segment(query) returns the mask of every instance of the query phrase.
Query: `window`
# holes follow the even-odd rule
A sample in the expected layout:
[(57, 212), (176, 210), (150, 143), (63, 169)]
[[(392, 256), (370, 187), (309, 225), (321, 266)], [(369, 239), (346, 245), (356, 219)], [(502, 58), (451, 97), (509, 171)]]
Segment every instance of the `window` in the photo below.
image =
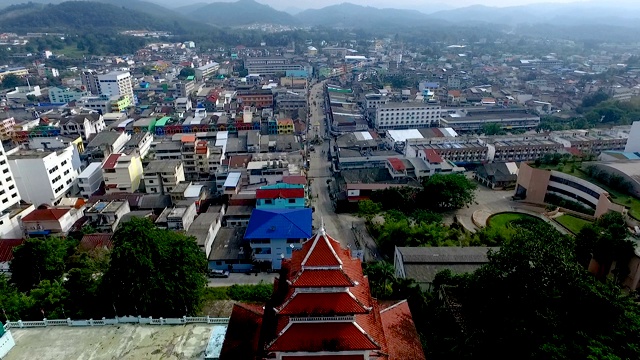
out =
[(16, 198), (17, 197), (17, 193), (15, 193), (11, 195), (12, 198)]
[(265, 204), (273, 204), (273, 200), (271, 199), (266, 199), (265, 202)]
[(288, 199), (288, 203), (292, 204), (296, 202), (295, 200), (297, 199)]

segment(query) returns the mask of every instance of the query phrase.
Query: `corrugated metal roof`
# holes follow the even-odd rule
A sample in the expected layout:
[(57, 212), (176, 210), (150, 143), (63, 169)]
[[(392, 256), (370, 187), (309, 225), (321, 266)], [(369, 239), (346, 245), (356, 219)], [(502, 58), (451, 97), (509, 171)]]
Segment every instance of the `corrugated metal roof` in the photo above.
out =
[(252, 213), (245, 235), (245, 239), (292, 239), (310, 238), (312, 235), (312, 211), (307, 207), (302, 209), (277, 209), (269, 210), (255, 209)]
[(237, 186), (239, 182), (241, 177), (241, 173), (239, 172), (232, 172), (230, 173), (229, 173), (226, 180), (225, 179), (224, 187), (235, 187)]

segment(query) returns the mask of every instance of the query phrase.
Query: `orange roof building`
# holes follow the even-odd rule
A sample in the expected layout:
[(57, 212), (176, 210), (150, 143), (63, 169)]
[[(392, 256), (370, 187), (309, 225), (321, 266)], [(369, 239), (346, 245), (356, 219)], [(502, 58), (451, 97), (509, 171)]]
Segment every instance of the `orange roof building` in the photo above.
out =
[(305, 242), (301, 249), (293, 251), (291, 259), (283, 260), (281, 273), (275, 284), (272, 299), (263, 307), (250, 307), (244, 304), (236, 304), (233, 310), (222, 349), (220, 359), (237, 359), (240, 350), (244, 359), (280, 359), (285, 360), (308, 359), (321, 359), (362, 360), (366, 359), (393, 360), (407, 359), (418, 360), (424, 359), (422, 347), (406, 301), (402, 301), (383, 307), (371, 295), (367, 278), (363, 273), (360, 260), (352, 257), (349, 250), (341, 248), (339, 242), (321, 231)]

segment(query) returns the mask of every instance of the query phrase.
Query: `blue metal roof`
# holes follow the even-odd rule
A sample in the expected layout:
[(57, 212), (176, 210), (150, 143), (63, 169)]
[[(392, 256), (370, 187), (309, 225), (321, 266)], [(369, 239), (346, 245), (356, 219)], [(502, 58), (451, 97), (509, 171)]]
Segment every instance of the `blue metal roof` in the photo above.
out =
[(304, 208), (302, 209), (272, 209), (268, 210), (262, 209), (257, 209), (253, 210), (245, 235), (245, 239), (291, 239), (310, 238), (312, 235), (312, 212), (310, 208)]

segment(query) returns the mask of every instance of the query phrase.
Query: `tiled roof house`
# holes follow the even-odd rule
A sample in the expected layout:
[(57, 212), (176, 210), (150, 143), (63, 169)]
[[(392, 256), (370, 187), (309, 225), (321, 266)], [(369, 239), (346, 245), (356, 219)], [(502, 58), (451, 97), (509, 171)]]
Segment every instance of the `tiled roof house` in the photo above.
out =
[(342, 249), (337, 241), (322, 231), (302, 244), (302, 248), (293, 252), (291, 259), (283, 260), (283, 270), (275, 283), (273, 298), (263, 307), (236, 304), (233, 310), (220, 359), (253, 359), (278, 359), (285, 360), (318, 359), (363, 360), (367, 359), (392, 360), (420, 360), (424, 358), (418, 335), (406, 301), (400, 301), (384, 308), (371, 296), (367, 277), (363, 273), (360, 260), (351, 256), (349, 250)]

